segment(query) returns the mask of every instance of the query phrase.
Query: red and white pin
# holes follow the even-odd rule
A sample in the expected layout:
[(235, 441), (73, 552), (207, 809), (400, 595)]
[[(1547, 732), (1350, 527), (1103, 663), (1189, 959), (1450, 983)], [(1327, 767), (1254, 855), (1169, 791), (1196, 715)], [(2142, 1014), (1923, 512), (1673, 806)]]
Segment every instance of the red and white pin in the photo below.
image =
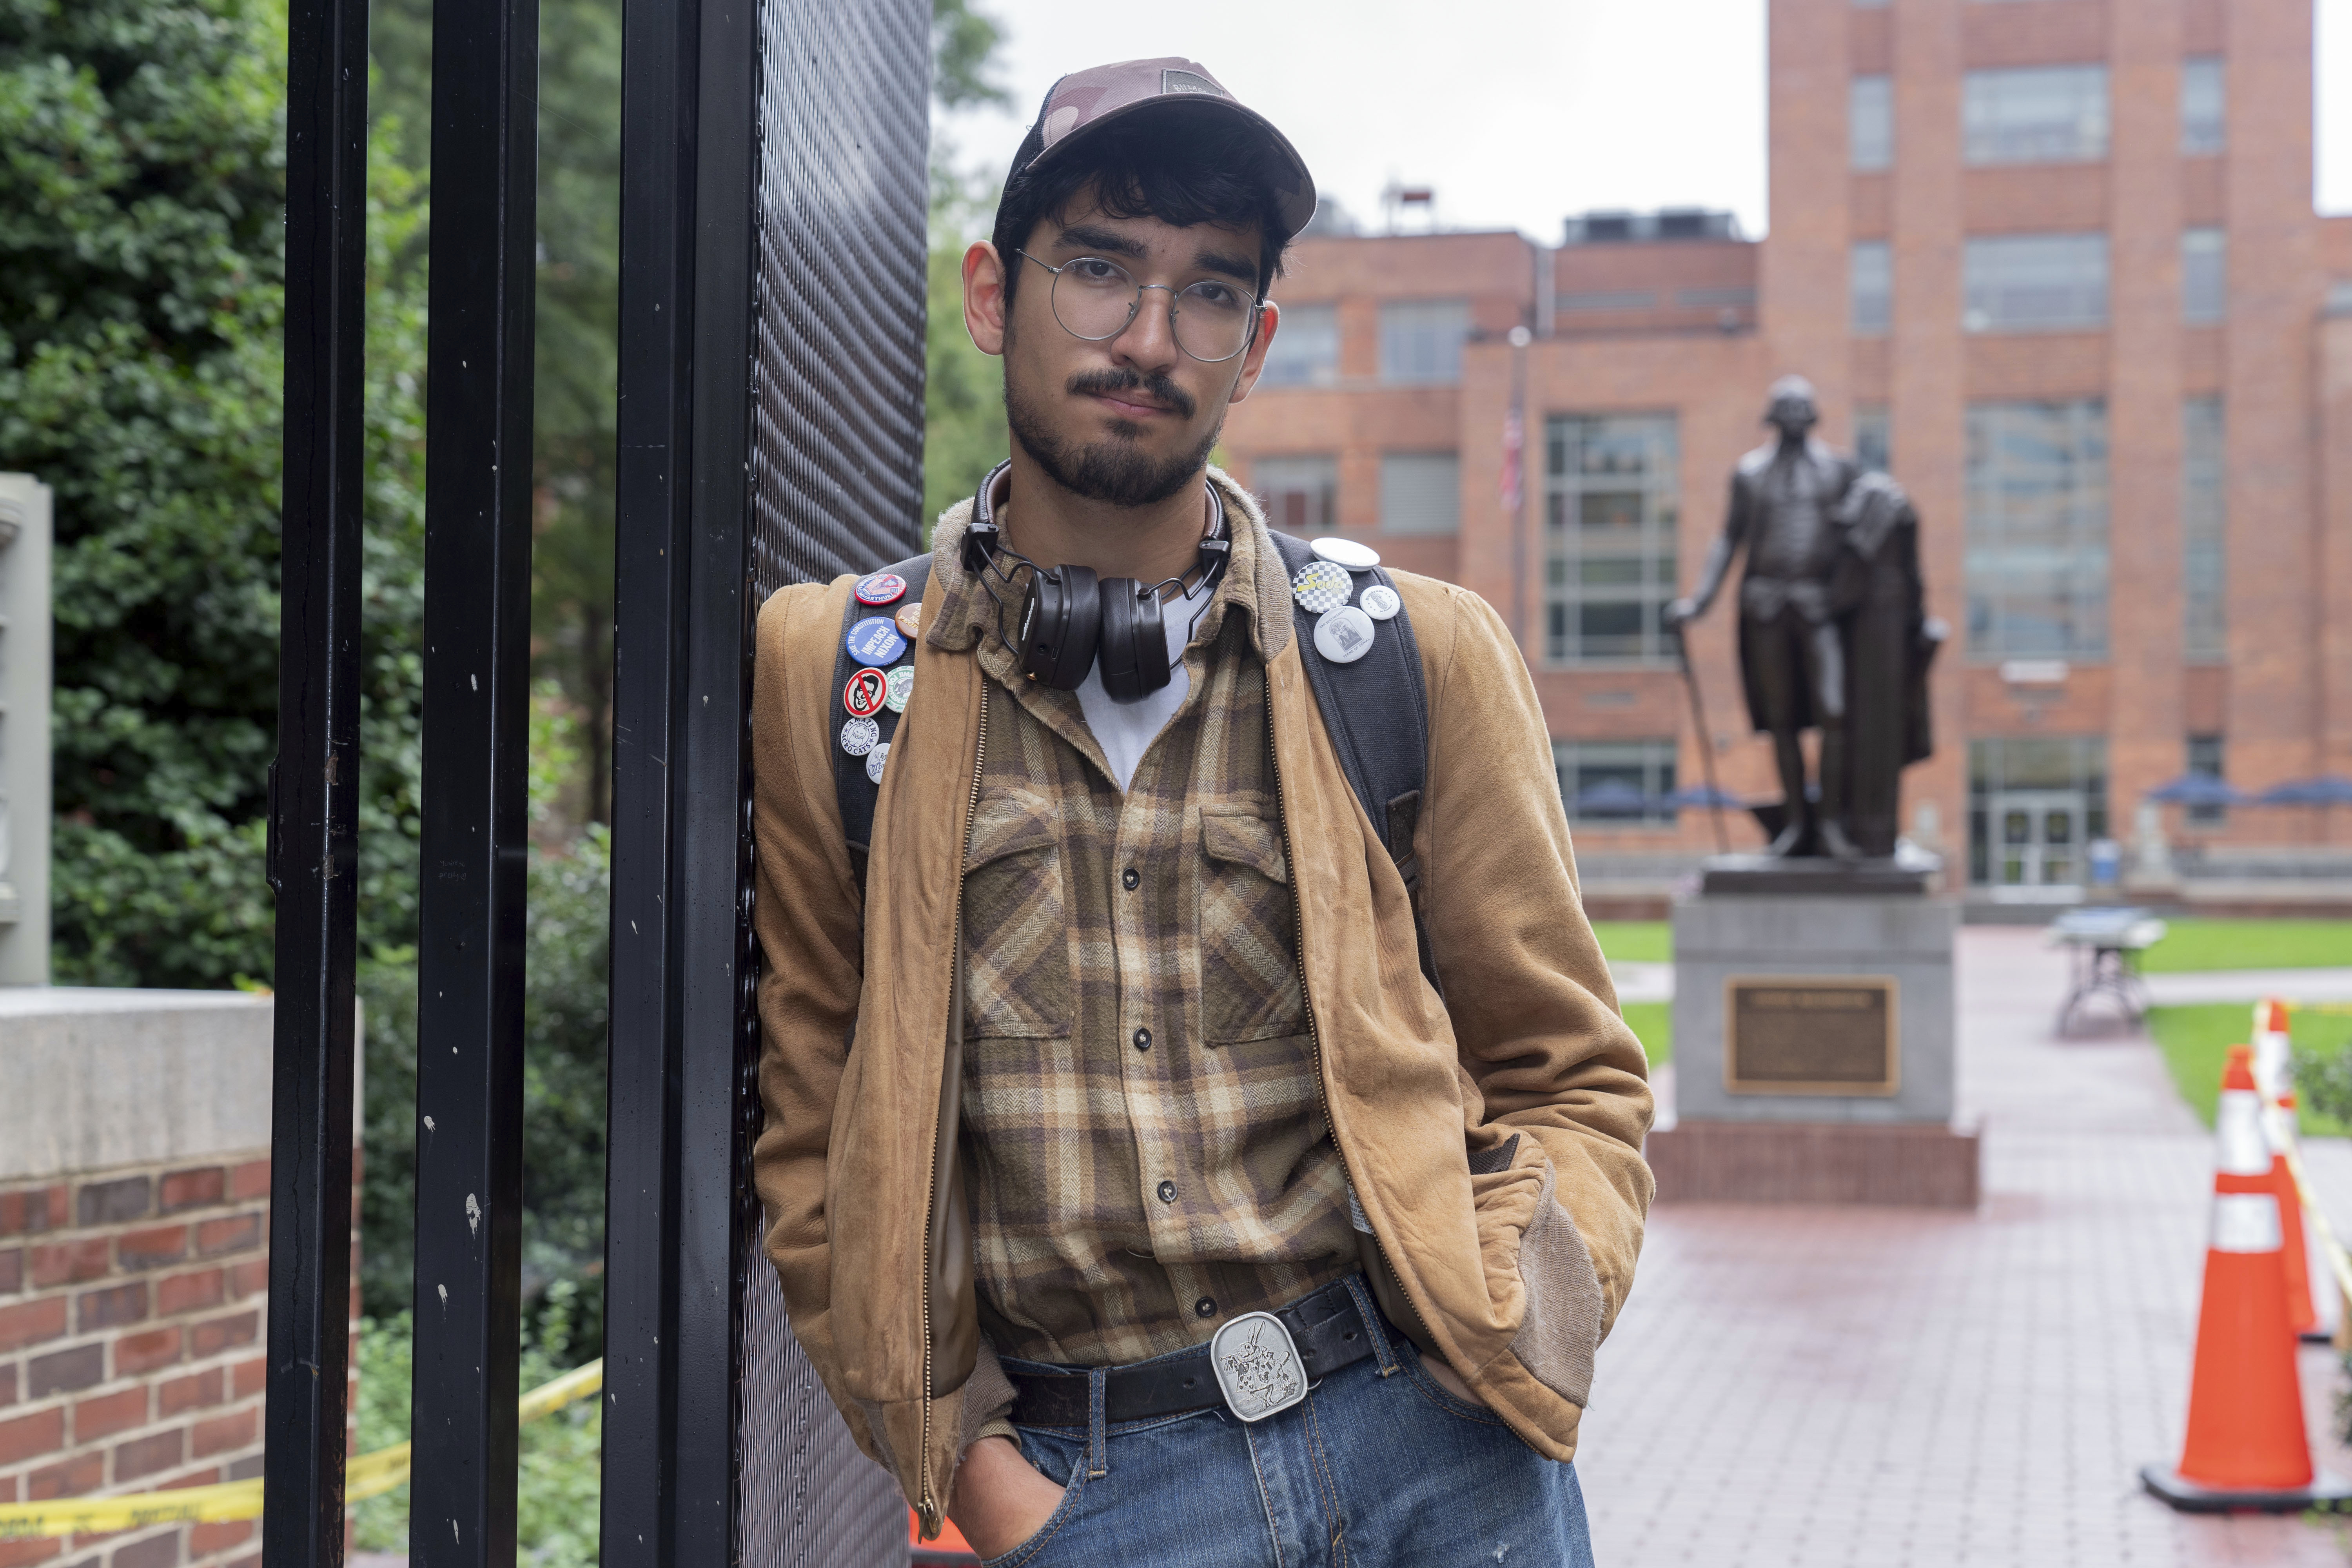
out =
[(884, 572), (870, 574), (861, 579), (855, 586), (855, 595), (859, 602), (870, 605), (878, 606), (890, 605), (903, 596), (907, 589), (906, 579), (894, 573)]
[(855, 672), (849, 679), (844, 692), (844, 705), (851, 715), (857, 718), (869, 718), (882, 710), (887, 697), (887, 678), (880, 668), (864, 668)]

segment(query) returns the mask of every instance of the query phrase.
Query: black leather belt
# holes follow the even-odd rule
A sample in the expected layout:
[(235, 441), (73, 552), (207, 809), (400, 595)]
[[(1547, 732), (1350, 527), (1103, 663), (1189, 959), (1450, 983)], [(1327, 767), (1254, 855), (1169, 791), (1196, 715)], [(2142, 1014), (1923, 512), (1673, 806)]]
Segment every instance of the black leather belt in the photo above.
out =
[[(1205, 1344), (1187, 1352), (1108, 1372), (1106, 1391), (1106, 1422), (1115, 1425), (1225, 1405)], [(1272, 1312), (1291, 1333), (1310, 1380), (1317, 1380), (1372, 1353), (1374, 1343), (1344, 1278)], [(1017, 1397), (1010, 1419), (1021, 1426), (1087, 1428), (1090, 1424), (1089, 1374), (1083, 1373), (1034, 1374), (1006, 1369)]]

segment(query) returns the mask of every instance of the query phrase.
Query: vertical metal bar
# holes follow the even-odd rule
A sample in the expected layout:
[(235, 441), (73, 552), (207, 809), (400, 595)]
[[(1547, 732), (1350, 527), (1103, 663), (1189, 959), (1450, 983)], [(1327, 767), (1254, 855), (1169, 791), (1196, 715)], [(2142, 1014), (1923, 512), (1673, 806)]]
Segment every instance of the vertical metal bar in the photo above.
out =
[(436, 0), (434, 22), (423, 816), (413, 1435), (415, 1446), (409, 1558), (421, 1568), (502, 1568), (515, 1558), (525, 907), (538, 0)]
[(278, 896), (263, 1554), (270, 1568), (329, 1568), (341, 1563), (349, 1347), (361, 574), (367, 0), (295, 0), (289, 13), (288, 182), (279, 750), (269, 773), (268, 877)]
[(748, 498), (757, 31), (753, 0), (689, 0), (672, 7), (630, 6), (625, 24), (619, 510), (616, 571), (614, 931), (608, 1203), (604, 1552), (607, 1563), (726, 1563), (734, 1552), (741, 1264), (740, 1170), (747, 1129), (738, 1091), (749, 947), (740, 916), (748, 700)]

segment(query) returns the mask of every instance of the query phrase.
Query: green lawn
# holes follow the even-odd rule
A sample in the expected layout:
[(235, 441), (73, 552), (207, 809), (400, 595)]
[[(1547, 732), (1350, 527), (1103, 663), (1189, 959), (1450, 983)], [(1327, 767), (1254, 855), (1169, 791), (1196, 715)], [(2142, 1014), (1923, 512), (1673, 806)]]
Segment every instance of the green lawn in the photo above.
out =
[(1641, 962), (1662, 963), (1672, 961), (1672, 939), (1670, 922), (1661, 921), (1594, 921), (1593, 928), (1605, 956), (1613, 963)]
[(1629, 1004), (1622, 1006), (1622, 1015), (1643, 1046), (1651, 1064), (1654, 1067), (1671, 1059), (1672, 1047), (1671, 1004), (1660, 1002)]
[[(2149, 1031), (2162, 1053), (2180, 1095), (2209, 1127), (2212, 1122), (2228, 1047), (2250, 1040), (2251, 1005), (2230, 1003), (2154, 1007), (2146, 1016)], [(2352, 1045), (2352, 1009), (2305, 1007), (2290, 1010), (2290, 1033), (2299, 1053), (2314, 1050), (2340, 1053)], [(2352, 1133), (2352, 1127), (2305, 1106), (2301, 1114), (2301, 1126), (2307, 1134), (2341, 1136)]]
[(2225, 970), (2352, 966), (2352, 921), (2309, 920), (2169, 919), (2167, 937), (2142, 955), (2140, 969), (2150, 973)]

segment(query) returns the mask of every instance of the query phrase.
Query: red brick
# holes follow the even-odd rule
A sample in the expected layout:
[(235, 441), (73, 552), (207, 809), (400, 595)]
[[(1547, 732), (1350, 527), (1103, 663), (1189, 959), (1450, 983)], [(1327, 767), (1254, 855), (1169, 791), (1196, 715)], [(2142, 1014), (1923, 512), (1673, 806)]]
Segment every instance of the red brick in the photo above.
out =
[(10, 1294), (23, 1289), (24, 1261), (23, 1247), (0, 1250), (0, 1294)]
[(219, 1204), (225, 1200), (227, 1188), (227, 1173), (225, 1167), (213, 1166), (168, 1173), (162, 1180), (158, 1203), (160, 1211), (167, 1214), (189, 1208)]
[(259, 1408), (249, 1406), (242, 1410), (195, 1423), (191, 1430), (191, 1458), (202, 1458), (248, 1446), (257, 1440)]
[(115, 1239), (118, 1266), (126, 1270), (139, 1270), (178, 1260), (187, 1250), (190, 1228), (183, 1224), (129, 1232)]
[(28, 1501), (84, 1495), (102, 1486), (105, 1480), (104, 1453), (91, 1452), (32, 1471), (26, 1478), (26, 1498)]
[(255, 1358), (236, 1364), (231, 1370), (232, 1383), (232, 1397), (243, 1398), (261, 1394), (266, 1386), (266, 1361), (262, 1358)]
[(159, 1483), (155, 1489), (162, 1491), (217, 1484), (226, 1479), (237, 1479), (225, 1477), (217, 1467), (208, 1467), (182, 1473), (170, 1480)]
[[(266, 1293), (268, 1284), (268, 1266), (266, 1258), (256, 1258), (232, 1265), (229, 1275), (228, 1294), (231, 1299), (239, 1299), (251, 1295)], [(360, 1278), (355, 1269), (351, 1278)]]
[(120, 1483), (154, 1474), (178, 1465), (182, 1461), (185, 1434), (177, 1428), (148, 1435), (117, 1446), (114, 1451), (116, 1481)]
[(16, 1366), (13, 1363), (0, 1365), (0, 1406), (5, 1406), (16, 1403), (17, 1397), (18, 1373)]
[(73, 1433), (76, 1445), (89, 1443), (145, 1423), (148, 1415), (148, 1391), (142, 1385), (82, 1401), (73, 1406)]
[(201, 1558), (241, 1545), (252, 1537), (254, 1526), (251, 1521), (198, 1523), (190, 1528), (187, 1549), (191, 1558)]
[(0, 1465), (8, 1465), (58, 1450), (64, 1444), (65, 1411), (59, 1408), (0, 1422)]
[(152, 1208), (152, 1182), (149, 1176), (142, 1175), (84, 1184), (78, 1191), (76, 1212), (78, 1224), (85, 1228), (127, 1222), (145, 1217)]
[(235, 1166), (229, 1173), (229, 1194), (233, 1202), (267, 1197), (270, 1190), (268, 1160), (263, 1159)]
[(26, 1362), (26, 1398), (39, 1399), (54, 1394), (73, 1392), (90, 1387), (104, 1379), (104, 1346), (95, 1342), (30, 1359)]
[(156, 1289), (156, 1309), (159, 1316), (172, 1316), (217, 1306), (224, 1300), (226, 1271), (218, 1267), (173, 1276), (158, 1282)]
[(62, 1544), (55, 1539), (37, 1539), (0, 1541), (0, 1568), (27, 1568), (31, 1565), (44, 1563), (59, 1554)]
[(77, 1300), (76, 1316), (78, 1331), (86, 1333), (144, 1321), (149, 1311), (149, 1286), (142, 1279), (81, 1293)]
[(264, 1474), (266, 1468), (265, 1456), (255, 1455), (232, 1462), (226, 1468), (225, 1479), (228, 1480), (243, 1480), (259, 1478)]
[(63, 1221), (64, 1187), (35, 1187), (0, 1193), (0, 1237), (44, 1233)]
[(213, 1320), (194, 1326), (188, 1333), (191, 1354), (199, 1359), (208, 1357), (232, 1346), (251, 1343), (257, 1338), (258, 1312), (250, 1310)]
[(214, 1367), (200, 1373), (166, 1381), (159, 1386), (157, 1411), (159, 1418), (167, 1418), (184, 1411), (219, 1404), (222, 1400), (225, 1380), (223, 1368)]
[(110, 1247), (105, 1237), (84, 1237), (30, 1248), (29, 1270), (35, 1288), (43, 1289), (101, 1278), (110, 1270)]
[(0, 1309), (0, 1353), (58, 1338), (66, 1331), (68, 1301), (64, 1296), (55, 1296)]
[(117, 1376), (137, 1375), (179, 1361), (183, 1347), (183, 1330), (175, 1325), (121, 1336), (115, 1342), (114, 1372)]
[(257, 1212), (199, 1223), (196, 1228), (196, 1248), (199, 1256), (208, 1258), (256, 1248), (262, 1244), (262, 1215)]
[(163, 1532), (116, 1549), (111, 1557), (111, 1568), (174, 1568), (180, 1561), (180, 1535), (175, 1528)]

